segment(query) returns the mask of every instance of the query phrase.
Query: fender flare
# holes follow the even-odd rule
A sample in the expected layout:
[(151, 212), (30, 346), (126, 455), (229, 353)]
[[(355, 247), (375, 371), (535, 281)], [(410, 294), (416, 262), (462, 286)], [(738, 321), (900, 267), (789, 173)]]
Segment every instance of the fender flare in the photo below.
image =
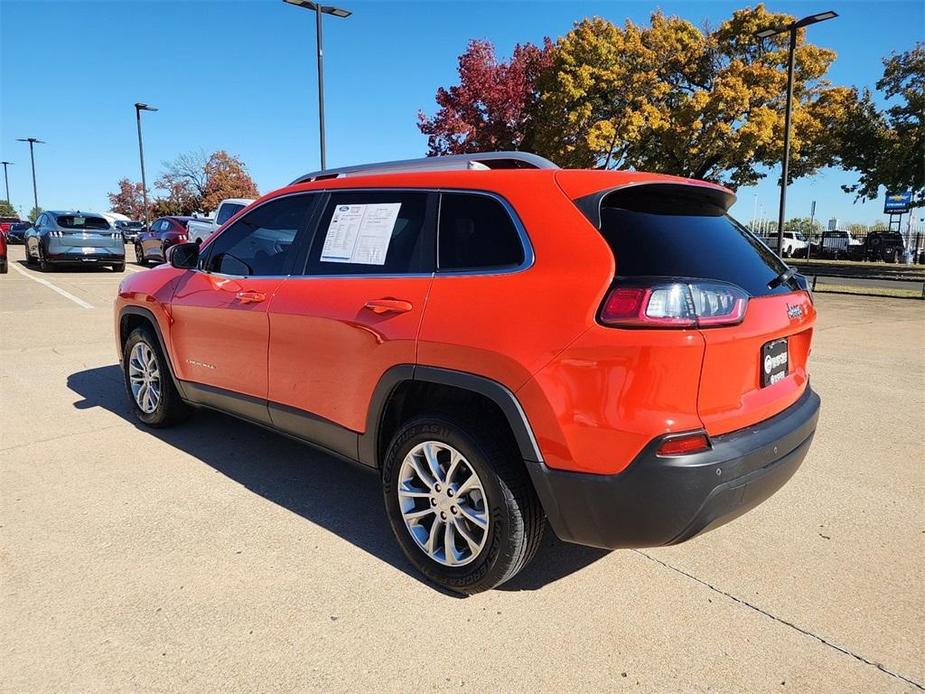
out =
[(119, 315), (119, 340), (121, 345), (122, 337), (121, 333), (123, 321), (127, 315), (134, 315), (144, 318), (150, 325), (154, 332), (159, 344), (162, 353), (165, 357), (169, 374), (174, 385), (184, 402), (188, 400), (187, 394), (181, 381), (176, 377), (171, 360), (171, 356), (167, 348), (158, 322), (153, 312), (148, 309), (131, 305), (121, 308)]
[(450, 386), (486, 397), (497, 405), (508, 422), (524, 461), (539, 463), (544, 460), (525, 412), (513, 392), (501, 383), (475, 374), (438, 367), (407, 364), (390, 367), (381, 377), (373, 393), (368, 411), (366, 431), (359, 436), (358, 455), (360, 462), (373, 467), (379, 467), (377, 456), (378, 439), (383, 417), (390, 399), (397, 387), (406, 381), (424, 382)]

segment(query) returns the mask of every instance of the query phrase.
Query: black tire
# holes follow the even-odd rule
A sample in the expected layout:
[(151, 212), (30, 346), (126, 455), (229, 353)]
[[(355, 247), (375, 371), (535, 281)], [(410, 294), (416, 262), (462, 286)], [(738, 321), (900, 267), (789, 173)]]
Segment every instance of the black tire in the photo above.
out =
[[(185, 420), (191, 413), (191, 407), (182, 401), (172, 379), (169, 365), (152, 330), (148, 328), (137, 328), (130, 333), (123, 346), (123, 379), (130, 406), (135, 417), (144, 424), (157, 428), (167, 427)], [(132, 392), (129, 376), (129, 362), (132, 350), (138, 342), (144, 342), (153, 352), (156, 358), (161, 388), (160, 398), (154, 410), (149, 413), (144, 412), (138, 405)]]
[(32, 267), (36, 265), (36, 260), (31, 254), (29, 250), (28, 245), (26, 245), (25, 250), (25, 259), (26, 265)]
[(147, 262), (144, 256), (143, 250), (137, 243), (134, 247), (137, 265), (146, 266)]
[[(539, 546), (545, 525), (543, 511), (516, 447), (507, 433), (486, 429), (485, 425), (461, 421), (449, 416), (439, 415), (414, 418), (400, 427), (389, 446), (383, 463), (382, 478), (386, 510), (391, 527), (404, 553), (414, 566), (431, 581), (453, 592), (473, 594), (494, 588), (515, 576), (534, 556)], [(397, 493), (401, 463), (412, 448), (426, 441), (437, 441), (447, 444), (460, 452), (478, 476), (484, 488), (489, 519), (488, 538), (475, 559), (461, 567), (450, 567), (431, 559), (416, 543), (405, 524)]]
[(113, 271), (116, 272), (120, 273), (125, 271), (126, 263), (124, 262), (116, 264), (115, 263), (112, 267)]
[(42, 251), (41, 246), (38, 249), (38, 265), (41, 272), (47, 272), (52, 271), (55, 269), (53, 264), (46, 260)]

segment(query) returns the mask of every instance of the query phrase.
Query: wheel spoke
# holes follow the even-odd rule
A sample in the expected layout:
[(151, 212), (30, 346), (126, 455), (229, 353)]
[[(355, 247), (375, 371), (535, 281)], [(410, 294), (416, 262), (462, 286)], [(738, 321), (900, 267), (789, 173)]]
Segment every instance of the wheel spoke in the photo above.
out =
[(406, 512), (403, 513), (404, 518), (408, 521), (417, 521), (429, 515), (436, 513), (435, 509), (431, 508), (427, 508), (422, 510)]
[(461, 520), (457, 518), (453, 518), (453, 522), (456, 530), (463, 538), (467, 543), (470, 549), (473, 553), (477, 553), (480, 547), (479, 543), (472, 536)]
[(432, 442), (424, 443), (423, 449), (423, 453), (435, 482), (444, 482), (444, 476), (437, 457), (437, 453)]
[(488, 522), (484, 514), (468, 507), (468, 505), (458, 502), (457, 507), (464, 517), (468, 520), (484, 530), (487, 528)]
[(398, 490), (399, 497), (400, 496), (411, 498), (428, 498), (432, 495), (429, 491), (405, 488), (406, 487), (400, 487)]
[(451, 485), (453, 481), (456, 472), (462, 459), (462, 456), (454, 450), (451, 456), (451, 461), (445, 476), (445, 481), (447, 485)]
[(434, 485), (434, 481), (430, 474), (423, 469), (417, 456), (413, 454), (409, 454), (410, 463), (417, 476), (429, 489), (433, 489)]
[(428, 540), (424, 548), (429, 555), (434, 556), (437, 548), (437, 541), (441, 528), (444, 523), (441, 519), (435, 518), (430, 530)]
[(465, 480), (456, 491), (457, 496), (461, 496), (465, 494), (478, 486), (479, 483), (477, 478), (473, 472), (470, 477)]
[(455, 565), (459, 563), (461, 557), (457, 553), (455, 546), (455, 525), (452, 523), (446, 523), (444, 533), (444, 554), (447, 564), (451, 565)]

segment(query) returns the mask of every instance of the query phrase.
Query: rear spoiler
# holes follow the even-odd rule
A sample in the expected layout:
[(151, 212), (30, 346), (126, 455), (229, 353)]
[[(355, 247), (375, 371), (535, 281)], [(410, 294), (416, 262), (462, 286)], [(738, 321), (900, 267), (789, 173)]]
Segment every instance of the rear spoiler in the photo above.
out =
[(660, 212), (679, 214), (685, 213), (718, 216), (725, 214), (736, 200), (735, 194), (725, 188), (711, 184), (668, 182), (635, 182), (595, 192), (572, 201), (596, 229), (600, 230), (602, 225), (601, 209), (606, 205), (624, 207), (630, 209), (649, 208), (654, 203), (658, 203)]

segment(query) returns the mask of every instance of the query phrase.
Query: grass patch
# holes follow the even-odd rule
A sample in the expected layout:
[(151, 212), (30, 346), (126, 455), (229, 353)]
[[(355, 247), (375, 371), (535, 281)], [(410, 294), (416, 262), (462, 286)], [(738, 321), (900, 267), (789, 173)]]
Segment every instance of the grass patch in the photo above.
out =
[(893, 288), (873, 287), (822, 283), (818, 283), (813, 293), (834, 293), (889, 297), (923, 299), (923, 294), (921, 289), (903, 288)]

